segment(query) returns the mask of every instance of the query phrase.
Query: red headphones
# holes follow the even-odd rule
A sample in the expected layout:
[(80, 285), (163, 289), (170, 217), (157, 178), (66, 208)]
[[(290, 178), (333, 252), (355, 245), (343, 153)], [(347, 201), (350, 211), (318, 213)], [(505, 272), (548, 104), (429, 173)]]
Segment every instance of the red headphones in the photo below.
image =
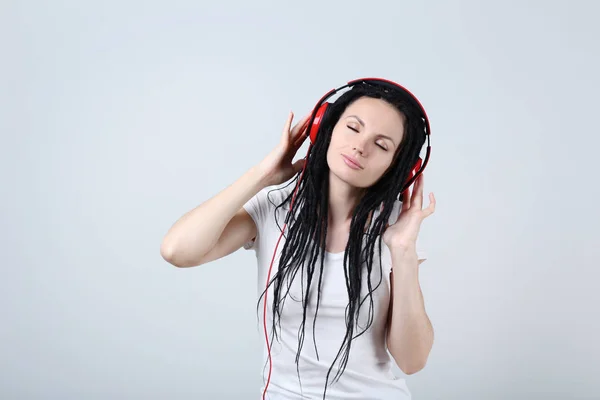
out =
[[(377, 78), (363, 78), (351, 81), (337, 89), (333, 89), (323, 96), (316, 105), (307, 124), (309, 131), (310, 144), (307, 154), (316, 140), (318, 131), (326, 111), (331, 103), (327, 102), (328, 99), (343, 89), (352, 87), (357, 84), (368, 84), (385, 88), (400, 93), (410, 103), (418, 109), (425, 126), (425, 133), (427, 140), (427, 149), (424, 161), (420, 157), (409, 173), (408, 179), (402, 188), (400, 194), (404, 193), (412, 184), (423, 171), (427, 165), (430, 155), (431, 150), (430, 141), (430, 126), (428, 118), (424, 108), (417, 98), (409, 91), (404, 87), (394, 82), (388, 80)], [(265, 400), (266, 393), (270, 380), (272, 368), (272, 361), (266, 323), (267, 299), (268, 287), (270, 280), (272, 267), (280, 240), (288, 223), (285, 223), (275, 248), (267, 276), (266, 285), (266, 289), (264, 295), (264, 306), (263, 323), (268, 355), (269, 365), (269, 371), (268, 378), (263, 393), (263, 400)], [(296, 186), (291, 202), (290, 209), (291, 213), (299, 185), (304, 173), (305, 167), (304, 167), (298, 180)]]
[(310, 128), (310, 137), (311, 145), (315, 143), (318, 131), (324, 115), (330, 104), (326, 100), (344, 88), (351, 87), (357, 84), (369, 84), (378, 86), (398, 92), (408, 101), (419, 110), (425, 126), (425, 132), (427, 140), (427, 151), (424, 162), (420, 157), (415, 165), (410, 172), (407, 181), (401, 191), (401, 193), (405, 192), (423, 171), (428, 163), (431, 149), (430, 144), (430, 127), (428, 118), (424, 108), (417, 98), (409, 91), (404, 87), (394, 82), (388, 80), (377, 78), (364, 78), (351, 81), (337, 89), (333, 89), (320, 99), (313, 111), (309, 124)]

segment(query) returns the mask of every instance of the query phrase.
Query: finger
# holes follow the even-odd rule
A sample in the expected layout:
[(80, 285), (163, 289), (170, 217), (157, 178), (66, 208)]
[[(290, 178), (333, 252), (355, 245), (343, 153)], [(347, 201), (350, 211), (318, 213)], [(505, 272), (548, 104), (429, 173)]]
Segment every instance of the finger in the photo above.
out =
[(296, 150), (300, 148), (309, 135), (309, 132), (307, 128), (304, 128), (302, 132), (296, 137), (293, 145)]
[(302, 123), (301, 128), (294, 138), (294, 146), (296, 150), (301, 147), (304, 142), (309, 136), (310, 131), (308, 126), (309, 124), (310, 115), (306, 116)]
[(305, 131), (308, 120), (310, 115), (306, 115), (299, 121), (296, 124), (292, 130), (290, 135), (293, 141)]
[(429, 199), (430, 203), (428, 207), (424, 212), (425, 212), (425, 217), (426, 217), (434, 213), (435, 211), (436, 201), (433, 193), (432, 191), (429, 195)]
[(418, 210), (422, 209), (423, 205), (423, 174), (421, 174), (416, 180), (415, 186), (413, 190), (413, 195), (411, 201), (411, 207), (417, 207)]
[(290, 129), (290, 128), (294, 115), (292, 111), (290, 111), (290, 112), (282, 130), (282, 138), (285, 144), (289, 143)]
[(409, 208), (410, 210), (410, 202), (411, 204), (410, 197), (410, 187), (403, 192), (402, 199), (402, 204), (401, 211), (407, 211)]

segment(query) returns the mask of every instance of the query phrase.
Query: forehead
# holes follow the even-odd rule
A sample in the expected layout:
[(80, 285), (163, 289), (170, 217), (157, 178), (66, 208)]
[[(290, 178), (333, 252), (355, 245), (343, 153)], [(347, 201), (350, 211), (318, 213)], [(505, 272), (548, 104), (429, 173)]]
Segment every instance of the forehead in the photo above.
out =
[(382, 134), (387, 135), (399, 140), (401, 139), (404, 129), (404, 115), (392, 105), (381, 99), (366, 97), (361, 97), (348, 106), (342, 115), (342, 119), (347, 119), (351, 116), (356, 116), (364, 122), (366, 128), (378, 134)]

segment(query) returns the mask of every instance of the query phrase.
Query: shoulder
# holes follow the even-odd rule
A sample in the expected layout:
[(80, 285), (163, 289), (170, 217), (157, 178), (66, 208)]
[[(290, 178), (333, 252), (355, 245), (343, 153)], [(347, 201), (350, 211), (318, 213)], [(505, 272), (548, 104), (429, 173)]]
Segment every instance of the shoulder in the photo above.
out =
[[(253, 220), (257, 229), (257, 238), (263, 236), (268, 232), (278, 227), (282, 226), (287, 214), (289, 210), (288, 204), (282, 204), (293, 191), (295, 188), (294, 183), (290, 184), (284, 183), (284, 184), (268, 186), (262, 189), (249, 199), (243, 206), (243, 207)], [(249, 249), (254, 247), (255, 240), (252, 240), (243, 247)]]

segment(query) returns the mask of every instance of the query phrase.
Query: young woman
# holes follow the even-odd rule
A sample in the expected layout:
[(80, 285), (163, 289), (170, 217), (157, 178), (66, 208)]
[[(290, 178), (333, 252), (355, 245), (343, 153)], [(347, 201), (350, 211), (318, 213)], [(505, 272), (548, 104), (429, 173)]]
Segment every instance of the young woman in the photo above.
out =
[(418, 265), (426, 258), (417, 248), (417, 239), (422, 221), (434, 212), (435, 200), (431, 193), (428, 208), (423, 208), (423, 174), (416, 179), (412, 191), (401, 192), (426, 140), (427, 122), (419, 103), (409, 92), (366, 81), (354, 84), (325, 110), (306, 159), (291, 161), (309, 134), (313, 118), (307, 116), (292, 127), (293, 113), (286, 121), (280, 142), (264, 159), (231, 185), (179, 219), (165, 236), (161, 248), (163, 258), (177, 267), (191, 267), (217, 260), (243, 247), (256, 251), (258, 270), (258, 304), (266, 335), (263, 398), (278, 399), (410, 399), (411, 395), (403, 378), (394, 375), (392, 368), (394, 361), (405, 374), (412, 374), (424, 368), (433, 344), (433, 329), (425, 310), (418, 279)]

